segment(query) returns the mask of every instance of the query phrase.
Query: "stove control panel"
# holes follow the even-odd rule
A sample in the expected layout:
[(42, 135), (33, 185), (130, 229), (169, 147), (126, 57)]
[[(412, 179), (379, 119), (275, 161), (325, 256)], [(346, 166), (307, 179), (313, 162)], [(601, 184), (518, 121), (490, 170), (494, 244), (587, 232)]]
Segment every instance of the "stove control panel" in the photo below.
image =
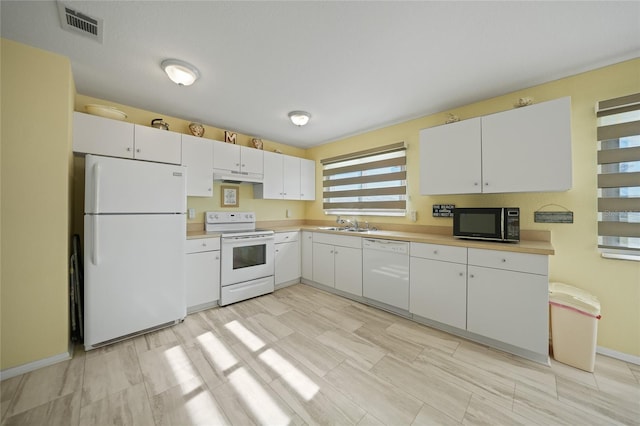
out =
[(205, 212), (206, 223), (213, 224), (241, 223), (255, 223), (255, 212)]

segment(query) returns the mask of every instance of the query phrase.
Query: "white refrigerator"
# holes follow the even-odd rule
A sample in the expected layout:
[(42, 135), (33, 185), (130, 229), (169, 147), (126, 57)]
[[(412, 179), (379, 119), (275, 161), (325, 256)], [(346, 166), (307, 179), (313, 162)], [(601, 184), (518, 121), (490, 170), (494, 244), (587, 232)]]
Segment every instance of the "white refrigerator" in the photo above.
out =
[(181, 166), (88, 155), (85, 161), (84, 273), (84, 344), (86, 350), (150, 329), (174, 323), (186, 317), (185, 274), (184, 252), (186, 229), (186, 169)]

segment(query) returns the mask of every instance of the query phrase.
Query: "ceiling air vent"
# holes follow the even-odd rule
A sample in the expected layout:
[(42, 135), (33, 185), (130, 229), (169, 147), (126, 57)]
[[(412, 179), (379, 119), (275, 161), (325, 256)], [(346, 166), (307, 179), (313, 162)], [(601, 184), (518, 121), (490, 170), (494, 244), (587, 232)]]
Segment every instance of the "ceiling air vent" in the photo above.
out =
[(66, 30), (77, 34), (81, 34), (102, 44), (103, 26), (103, 20), (101, 19), (88, 16), (66, 5), (61, 2), (57, 2), (58, 9), (61, 22), (62, 28)]

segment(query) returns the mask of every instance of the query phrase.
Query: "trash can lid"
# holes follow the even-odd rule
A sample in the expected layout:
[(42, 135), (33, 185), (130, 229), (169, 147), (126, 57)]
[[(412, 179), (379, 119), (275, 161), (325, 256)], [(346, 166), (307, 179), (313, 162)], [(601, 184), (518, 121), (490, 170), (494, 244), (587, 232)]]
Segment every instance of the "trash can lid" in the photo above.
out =
[(551, 282), (549, 285), (549, 301), (562, 305), (564, 305), (595, 316), (600, 315), (600, 302), (595, 296), (581, 289), (559, 282)]

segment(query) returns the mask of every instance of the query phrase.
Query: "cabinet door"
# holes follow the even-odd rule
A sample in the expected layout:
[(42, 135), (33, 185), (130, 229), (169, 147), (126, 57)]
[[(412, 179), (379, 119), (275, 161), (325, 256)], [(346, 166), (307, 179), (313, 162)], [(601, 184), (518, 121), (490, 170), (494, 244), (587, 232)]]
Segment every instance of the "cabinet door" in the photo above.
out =
[(331, 245), (320, 243), (313, 243), (313, 281), (330, 287), (334, 287), (335, 280), (334, 275), (334, 247)]
[(313, 233), (304, 230), (301, 234), (302, 235), (301, 242), (301, 272), (302, 278), (309, 280), (313, 280)]
[(411, 257), (410, 262), (410, 312), (417, 315), (445, 324), (462, 329), (466, 329), (467, 276), (465, 264), (454, 263)]
[(300, 162), (300, 200), (315, 200), (315, 162), (312, 160), (302, 159), (301, 157)]
[(188, 135), (182, 135), (182, 165), (187, 167), (187, 196), (213, 197), (213, 142), (210, 140)]
[(261, 187), (261, 194), (258, 188), (258, 191), (254, 190), (254, 197), (266, 199), (283, 199), (283, 155), (281, 154), (270, 152), (264, 152), (264, 174), (263, 183), (255, 186), (257, 187)]
[(177, 133), (140, 125), (134, 125), (134, 158), (140, 160), (168, 163), (177, 164), (181, 164), (181, 134)]
[(207, 252), (192, 253), (186, 255), (186, 292), (187, 310), (191, 312), (190, 308), (205, 304), (211, 304), (219, 300), (220, 286), (220, 251), (209, 251)]
[(516, 192), (563, 191), (570, 189), (572, 185), (570, 98), (563, 98), (552, 101), (533, 105), (482, 117), (482, 141), (483, 193)]
[(263, 174), (264, 170), (263, 161), (264, 155), (263, 157), (264, 151), (249, 147), (241, 146), (240, 149), (241, 155), (240, 153), (241, 164), (240, 171), (243, 172), (255, 174)]
[(281, 243), (275, 245), (275, 284), (277, 285), (299, 279), (301, 275), (300, 270), (300, 245), (298, 240), (293, 242)]
[(362, 296), (362, 249), (358, 249), (347, 247), (334, 247), (335, 261), (335, 288), (358, 296)]
[(446, 194), (480, 193), (482, 188), (481, 181), (482, 176), (481, 167), (481, 118), (471, 119), (426, 129), (420, 130), (420, 191), (421, 195)]
[(548, 276), (474, 266), (468, 266), (467, 330), (471, 332), (541, 354), (546, 354), (548, 350)]
[(133, 158), (134, 132), (134, 124), (105, 118), (84, 113), (74, 112), (73, 117), (73, 151), (75, 152), (109, 156), (125, 158)]
[(214, 169), (229, 171), (240, 171), (240, 148), (238, 145), (216, 141), (213, 141), (213, 165)]
[(284, 155), (283, 158), (283, 195), (285, 199), (296, 200), (300, 200), (300, 173), (301, 169), (300, 162), (300, 158)]

